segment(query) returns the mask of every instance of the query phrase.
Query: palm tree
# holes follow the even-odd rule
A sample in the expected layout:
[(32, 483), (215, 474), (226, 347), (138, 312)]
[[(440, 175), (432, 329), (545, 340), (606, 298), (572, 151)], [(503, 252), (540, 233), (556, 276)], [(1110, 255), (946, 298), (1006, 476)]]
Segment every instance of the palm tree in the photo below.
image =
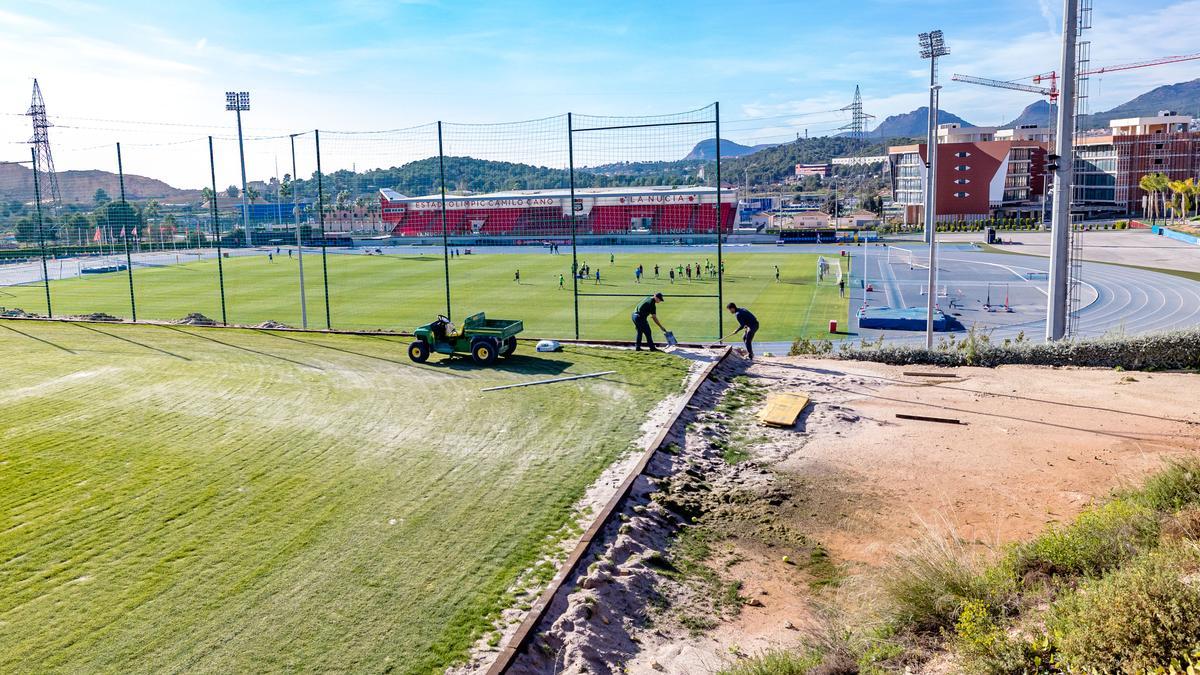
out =
[(1193, 207), (1196, 212), (1200, 214), (1200, 183), (1194, 178), (1188, 178), (1185, 182), (1189, 187), (1189, 191)]
[(1176, 220), (1180, 220), (1180, 215), (1182, 215), (1182, 219), (1186, 219), (1190, 210), (1191, 202), (1191, 198), (1195, 184), (1194, 179), (1181, 180), (1169, 181), (1168, 186), (1174, 196), (1172, 201), (1173, 205), (1173, 215)]
[(1153, 173), (1142, 176), (1139, 182), (1139, 186), (1143, 192), (1147, 194), (1147, 205), (1144, 210), (1145, 215), (1149, 215), (1153, 223), (1157, 214), (1158, 182), (1156, 178), (1156, 174)]

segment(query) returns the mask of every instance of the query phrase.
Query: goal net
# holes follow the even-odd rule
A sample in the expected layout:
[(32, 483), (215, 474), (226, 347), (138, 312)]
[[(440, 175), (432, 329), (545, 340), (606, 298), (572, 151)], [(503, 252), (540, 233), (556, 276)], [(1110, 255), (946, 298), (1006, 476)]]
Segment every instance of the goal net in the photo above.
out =
[(892, 246), (887, 246), (887, 264), (893, 264), (906, 265), (911, 268), (928, 269), (929, 267), (927, 254), (924, 258), (914, 255), (912, 250), (904, 248)]
[(838, 285), (843, 279), (843, 272), (841, 258), (835, 258), (820, 256), (817, 262), (817, 281), (818, 285)]

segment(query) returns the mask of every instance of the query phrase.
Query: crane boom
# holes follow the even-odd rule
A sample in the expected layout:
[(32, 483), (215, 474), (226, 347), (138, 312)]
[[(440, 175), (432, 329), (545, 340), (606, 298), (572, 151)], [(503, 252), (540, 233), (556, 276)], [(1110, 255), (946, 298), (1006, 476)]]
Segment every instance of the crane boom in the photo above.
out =
[(1193, 53), (1193, 54), (1169, 56), (1159, 58), (1146, 61), (1102, 67), (1084, 72), (1083, 75), (1100, 74), (1108, 72), (1119, 71), (1186, 61), (1200, 59), (1200, 53)]
[[(1049, 80), (1050, 84), (1049, 88), (1023, 84), (1018, 82), (997, 80), (972, 76), (955, 74), (951, 79), (958, 81), (981, 85), (1040, 94), (1048, 97), (1052, 103), (1056, 101), (1059, 94), (1057, 86), (1057, 74), (1054, 70), (1031, 77), (1034, 83), (1039, 83), (1045, 80)], [(1141, 68), (1200, 59), (1200, 52), (1191, 54), (1167, 56), (1150, 60), (1102, 67), (1080, 72), (1078, 76), (1083, 76)]]
[(967, 75), (958, 74), (954, 74), (951, 80), (994, 87), (1041, 94), (1041, 95), (1050, 96), (1055, 92), (1049, 88), (1008, 81), (1003, 81)]

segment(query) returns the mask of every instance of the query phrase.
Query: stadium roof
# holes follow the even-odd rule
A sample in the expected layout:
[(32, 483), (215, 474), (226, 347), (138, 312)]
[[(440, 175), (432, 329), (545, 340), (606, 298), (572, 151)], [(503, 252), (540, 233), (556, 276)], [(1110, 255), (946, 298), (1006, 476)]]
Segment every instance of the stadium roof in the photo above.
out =
[[(658, 195), (666, 194), (679, 195), (712, 195), (718, 190), (714, 187), (700, 186), (648, 186), (642, 187), (575, 188), (575, 197), (601, 196), (609, 197)], [(533, 190), (517, 190), (463, 195), (459, 194), (446, 194), (447, 200), (480, 200), (503, 199), (554, 198), (566, 199), (571, 196), (570, 188), (549, 188)], [(386, 188), (380, 190), (381, 194), (389, 200), (427, 201), (440, 199), (442, 194), (438, 193), (422, 196), (406, 197)], [(735, 192), (731, 189), (724, 189), (724, 193), (732, 197)]]

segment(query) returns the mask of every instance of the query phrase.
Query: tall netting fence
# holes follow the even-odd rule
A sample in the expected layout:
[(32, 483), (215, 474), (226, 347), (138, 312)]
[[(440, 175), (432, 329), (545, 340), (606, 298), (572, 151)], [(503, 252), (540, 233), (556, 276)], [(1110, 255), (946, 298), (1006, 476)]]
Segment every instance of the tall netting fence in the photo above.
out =
[[(718, 187), (718, 107), (714, 105), (685, 113), (644, 117), (570, 116), (571, 159), (575, 201), (574, 224), (578, 261), (579, 331), (581, 335), (634, 339), (633, 313), (653, 293), (663, 293), (664, 301), (654, 307), (660, 322), (681, 341), (713, 340), (721, 333), (724, 262), (719, 233), (730, 230), (736, 206), (734, 192), (723, 193)], [(701, 161), (684, 165), (674, 161), (687, 157)]]
[(73, 170), (53, 170), (36, 151), (3, 163), (0, 175), (0, 229), (11, 232), (11, 246), (0, 250), (0, 307), (41, 315), (320, 329), (410, 330), (444, 313), (457, 323), (474, 314), (524, 321), (527, 336), (596, 339), (632, 339), (631, 312), (646, 295), (664, 293), (658, 315), (680, 340), (709, 340), (721, 333), (723, 287), (738, 277), (725, 271), (719, 234), (732, 228), (735, 194), (718, 189), (718, 109), (715, 105), (676, 115), (619, 118), (569, 114), (505, 124), (438, 123), (376, 132), (303, 131), (262, 135), (221, 132), (153, 143), (115, 141), (63, 152)]
[[(514, 123), (478, 125), (445, 123), (441, 125), (446, 192), (444, 209), (450, 270), (450, 306), (458, 320), (482, 311), (494, 316), (500, 307), (528, 308), (512, 318), (522, 319), (529, 334), (547, 336), (572, 336), (574, 315), (569, 248), (571, 243), (569, 153), (566, 115)], [(440, 210), (438, 202), (426, 202), (425, 208)]]
[(323, 208), (317, 224), (324, 234), (331, 325), (335, 328), (409, 330), (445, 312), (446, 262), (442, 245), (440, 211), (427, 206), (441, 190), (436, 123), (409, 128), (367, 133), (320, 132), (313, 158), (319, 157), (321, 174), (312, 176), (323, 192)]

